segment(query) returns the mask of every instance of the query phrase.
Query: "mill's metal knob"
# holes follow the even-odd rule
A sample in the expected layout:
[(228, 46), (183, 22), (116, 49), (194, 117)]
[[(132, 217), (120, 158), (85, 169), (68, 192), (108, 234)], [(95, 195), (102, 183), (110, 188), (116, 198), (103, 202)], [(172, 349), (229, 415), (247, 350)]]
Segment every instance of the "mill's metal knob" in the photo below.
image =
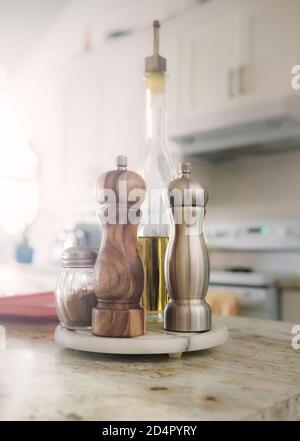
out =
[(191, 173), (191, 164), (189, 163), (180, 163), (180, 174), (181, 174), (185, 175), (183, 174), (190, 175)]
[(123, 170), (121, 169), (126, 169), (128, 164), (128, 159), (126, 155), (118, 155), (116, 158), (116, 164), (117, 168)]

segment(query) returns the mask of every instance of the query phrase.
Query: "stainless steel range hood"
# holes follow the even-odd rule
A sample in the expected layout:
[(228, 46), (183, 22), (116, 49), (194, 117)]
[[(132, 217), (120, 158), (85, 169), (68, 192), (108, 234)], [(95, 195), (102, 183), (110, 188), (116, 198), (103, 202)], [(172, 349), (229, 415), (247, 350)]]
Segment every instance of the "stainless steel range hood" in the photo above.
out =
[(286, 96), (259, 103), (249, 104), (239, 108), (202, 118), (183, 120), (169, 126), (170, 139), (180, 145), (184, 155), (201, 155), (209, 159), (216, 159), (240, 153), (252, 152), (256, 153), (271, 150), (283, 150), (300, 147), (300, 97)]

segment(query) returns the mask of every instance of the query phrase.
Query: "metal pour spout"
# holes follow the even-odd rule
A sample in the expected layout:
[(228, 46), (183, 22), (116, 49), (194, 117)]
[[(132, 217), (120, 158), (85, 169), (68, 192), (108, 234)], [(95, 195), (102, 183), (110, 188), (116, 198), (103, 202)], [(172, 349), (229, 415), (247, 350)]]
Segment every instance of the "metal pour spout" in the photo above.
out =
[(159, 36), (160, 22), (157, 20), (156, 19), (153, 23), (153, 35), (154, 39), (153, 41), (154, 55), (159, 55)]
[(159, 54), (159, 37), (160, 23), (157, 19), (153, 23), (153, 55), (146, 57), (145, 62), (145, 72), (166, 72), (166, 59), (160, 55)]

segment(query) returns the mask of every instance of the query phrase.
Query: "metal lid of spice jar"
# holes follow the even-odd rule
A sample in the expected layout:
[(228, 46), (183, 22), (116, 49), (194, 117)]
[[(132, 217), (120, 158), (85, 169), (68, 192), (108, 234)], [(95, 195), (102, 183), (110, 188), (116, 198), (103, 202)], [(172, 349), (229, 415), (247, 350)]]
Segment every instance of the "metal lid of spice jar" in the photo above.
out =
[(87, 246), (82, 246), (78, 247), (71, 247), (64, 250), (62, 257), (62, 266), (65, 268), (85, 268), (94, 267), (98, 254), (98, 249), (93, 247)]

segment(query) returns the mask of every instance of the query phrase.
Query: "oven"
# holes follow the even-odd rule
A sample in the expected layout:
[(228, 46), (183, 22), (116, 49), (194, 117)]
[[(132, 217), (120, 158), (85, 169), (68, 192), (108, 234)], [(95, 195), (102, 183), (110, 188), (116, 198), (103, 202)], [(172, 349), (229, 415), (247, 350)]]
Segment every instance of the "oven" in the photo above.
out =
[[(220, 305), (219, 312), (224, 315), (238, 315), (266, 319), (276, 320), (280, 319), (280, 313), (279, 294), (276, 285), (275, 280), (269, 276), (253, 272), (246, 273), (228, 270), (226, 271), (211, 271), (210, 283), (207, 295), (208, 302), (213, 306), (217, 299)], [(209, 299), (213, 299), (212, 303)]]
[(282, 300), (282, 294), (277, 288), (280, 278), (298, 277), (300, 268), (300, 219), (265, 219), (263, 220), (244, 221), (205, 225), (204, 235), (209, 249), (211, 268), (211, 274), (209, 287), (207, 295), (208, 302), (213, 305), (213, 310), (226, 315), (239, 315), (266, 319), (283, 320), (281, 308)]

